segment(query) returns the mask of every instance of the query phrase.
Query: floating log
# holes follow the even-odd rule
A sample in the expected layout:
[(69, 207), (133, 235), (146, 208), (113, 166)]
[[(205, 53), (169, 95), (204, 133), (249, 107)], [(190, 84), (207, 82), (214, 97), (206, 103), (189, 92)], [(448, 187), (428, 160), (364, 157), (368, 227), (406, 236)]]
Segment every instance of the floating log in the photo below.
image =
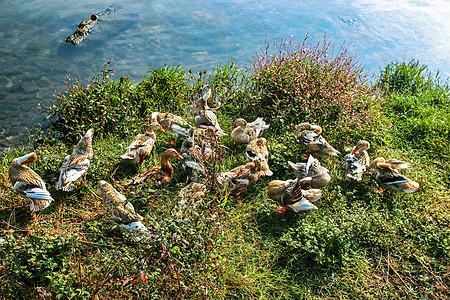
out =
[(98, 17), (96, 14), (92, 14), (90, 20), (84, 21), (79, 24), (77, 30), (64, 41), (70, 43), (74, 44), (75, 45), (79, 44), (89, 33), (98, 19)]

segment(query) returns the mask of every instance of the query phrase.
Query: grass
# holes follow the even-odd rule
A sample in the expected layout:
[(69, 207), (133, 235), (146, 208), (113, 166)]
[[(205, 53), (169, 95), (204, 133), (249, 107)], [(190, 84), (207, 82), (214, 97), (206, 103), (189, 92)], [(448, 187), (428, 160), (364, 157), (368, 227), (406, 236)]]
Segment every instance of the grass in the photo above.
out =
[[(67, 93), (58, 95), (49, 113), (53, 119), (47, 135), (38, 131), (33, 148), (40, 160), (31, 166), (44, 180), (55, 201), (33, 220), (25, 200), (14, 192), (8, 180), (8, 169), (12, 159), (31, 150), (19, 148), (6, 153), (0, 163), (0, 235), (5, 241), (0, 247), (0, 294), (9, 299), (128, 299), (388, 299), (448, 298), (450, 294), (450, 191), (449, 141), (448, 84), (429, 74), (417, 61), (389, 64), (380, 74), (378, 82), (372, 86), (360, 77), (359, 67), (351, 63), (356, 59), (343, 48), (331, 59), (323, 64), (306, 55), (303, 61), (295, 53), (306, 47), (305, 41), (301, 47), (267, 54), (263, 63), (248, 72), (237, 68), (232, 62), (209, 72), (205, 71), (197, 75), (178, 66), (150, 70), (141, 83), (134, 86), (127, 78), (111, 79), (106, 68), (88, 87), (68, 85)], [(143, 188), (135, 193), (124, 191), (153, 234), (146, 243), (133, 243), (132, 236), (120, 232), (110, 219), (109, 213), (95, 194), (98, 181), (104, 179), (120, 189), (118, 183), (133, 176), (139, 170), (122, 165), (119, 156), (135, 135), (143, 130), (152, 110), (168, 110), (186, 117), (193, 123), (190, 106), (202, 93), (207, 84), (213, 89), (214, 103), (222, 128), (227, 131), (236, 117), (251, 119), (263, 115), (271, 126), (264, 134), (269, 143), (269, 162), (274, 174), (271, 178), (262, 178), (237, 197), (211, 192), (198, 204), (180, 207), (177, 193), (187, 182), (178, 161), (174, 161), (174, 179), (162, 190), (150, 192)], [(323, 191), (324, 196), (317, 204), (319, 210), (307, 213), (281, 215), (277, 213), (279, 204), (267, 197), (267, 185), (271, 180), (294, 178), (293, 172), (287, 167), (287, 160), (304, 161), (304, 152), (290, 128), (303, 121), (317, 122), (323, 127), (328, 139), (344, 155), (319, 159), (330, 171), (333, 180)], [(346, 149), (361, 138), (371, 141), (370, 156), (401, 159), (410, 162), (413, 168), (403, 173), (418, 182), (421, 187), (415, 194), (402, 195), (380, 190), (372, 174), (368, 174), (357, 184), (345, 181), (342, 165)], [(302, 106), (288, 106), (302, 95), (294, 91), (305, 78), (311, 78), (310, 89), (337, 87), (363, 97), (352, 106), (337, 106), (370, 115), (370, 122), (364, 122), (355, 117), (346, 121), (319, 112), (301, 112)], [(88, 125), (95, 127), (94, 156), (84, 181), (69, 193), (55, 191), (59, 165)], [(220, 141), (229, 149), (218, 164), (224, 171), (243, 163), (245, 146), (235, 145), (227, 135)], [(171, 137), (158, 132), (154, 154), (140, 169), (158, 164), (162, 151), (172, 146)], [(74, 116), (68, 108), (77, 105), (84, 107), (82, 116), (93, 122), (61, 122)], [(101, 104), (115, 112), (113, 120), (100, 120), (102, 111), (94, 107)], [(308, 45), (317, 59), (332, 45)], [(284, 84), (280, 102), (272, 102), (280, 82)], [(273, 104), (280, 114), (264, 109), (268, 102)], [(343, 78), (351, 78), (352, 85), (339, 85)], [(275, 68), (279, 74), (292, 74), (284, 78), (274, 76)], [(117, 122), (118, 127), (104, 125), (111, 121)], [(73, 137), (60, 139), (69, 130)], [(332, 101), (328, 98), (316, 94), (321, 101)], [(285, 104), (297, 114), (283, 109)]]

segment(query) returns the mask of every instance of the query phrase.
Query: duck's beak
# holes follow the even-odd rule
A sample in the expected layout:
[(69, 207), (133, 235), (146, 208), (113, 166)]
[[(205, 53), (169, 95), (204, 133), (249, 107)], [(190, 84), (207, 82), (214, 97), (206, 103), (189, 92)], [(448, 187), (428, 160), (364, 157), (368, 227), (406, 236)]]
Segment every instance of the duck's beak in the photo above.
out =
[(230, 129), (230, 130), (234, 130), (236, 127), (234, 124)]
[(158, 130), (162, 132), (165, 132), (165, 130), (161, 127), (160, 126)]
[(184, 159), (181, 155), (177, 153), (177, 156), (176, 157), (180, 159)]
[(351, 153), (354, 154), (358, 151), (359, 151), (360, 148), (357, 146), (355, 146), (352, 151)]

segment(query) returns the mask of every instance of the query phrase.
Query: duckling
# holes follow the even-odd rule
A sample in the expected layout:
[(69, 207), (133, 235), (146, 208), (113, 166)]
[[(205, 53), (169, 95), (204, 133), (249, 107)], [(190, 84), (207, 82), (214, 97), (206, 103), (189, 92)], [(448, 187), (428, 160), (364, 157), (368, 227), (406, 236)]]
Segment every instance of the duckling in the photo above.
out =
[(370, 149), (370, 143), (364, 140), (360, 140), (350, 153), (345, 156), (344, 166), (347, 178), (349, 180), (362, 181), (362, 175), (366, 170), (370, 162), (370, 158), (366, 150)]
[(104, 205), (108, 207), (113, 213), (111, 219), (117, 223), (122, 228), (135, 231), (146, 232), (149, 230), (142, 223), (143, 217), (136, 213), (133, 205), (128, 201), (124, 195), (119, 192), (108, 183), (102, 180), (98, 184), (97, 190), (99, 195), (103, 200)]
[(327, 168), (322, 167), (319, 161), (310, 154), (307, 163), (297, 163), (295, 164), (289, 161), (288, 160), (288, 164), (294, 169), (295, 176), (301, 181), (299, 183), (302, 189), (305, 189), (309, 187), (314, 188), (321, 188), (327, 185), (331, 181), (331, 177), (328, 172), (329, 172)]
[(57, 190), (69, 191), (73, 190), (72, 182), (78, 180), (87, 170), (93, 157), (92, 138), (94, 131), (93, 127), (86, 132), (85, 137), (82, 137), (74, 149), (71, 155), (66, 156), (64, 160), (60, 169), (60, 174), (59, 179), (56, 185)]
[(246, 148), (246, 153), (245, 153), (247, 162), (248, 161), (252, 161), (257, 158), (260, 161), (262, 170), (262, 176), (271, 176), (274, 174), (273, 173), (270, 169), (268, 162), (268, 158), (269, 154), (267, 146), (267, 140), (264, 138), (258, 138), (250, 141)]
[(314, 125), (307, 123), (302, 123), (296, 126), (297, 133), (296, 136), (301, 140), (304, 145), (306, 150), (311, 154), (316, 157), (321, 157), (329, 155), (337, 156), (341, 153), (335, 149), (323, 138), (321, 134), (323, 129), (318, 125)]
[[(208, 101), (211, 97), (211, 89), (207, 89), (209, 90), (195, 103), (194, 109), (196, 126), (200, 128), (205, 127), (212, 127), (216, 129), (218, 136), (223, 136), (227, 134), (220, 128), (217, 117), (214, 112), (210, 109), (208, 105)], [(202, 103), (204, 108), (202, 110)]]
[(28, 167), (26, 165), (37, 161), (37, 157), (36, 153), (32, 152), (21, 157), (13, 159), (9, 169), (9, 178), (15, 191), (25, 198), (30, 205), (30, 209), (33, 213), (44, 209), (49, 206), (52, 201), (54, 200), (46, 188), (45, 183), (40, 176)]
[(138, 134), (130, 145), (126, 148), (126, 152), (122, 155), (120, 157), (125, 161), (132, 164), (140, 164), (150, 155), (156, 140), (156, 135), (153, 130), (158, 130), (164, 132), (164, 129), (158, 123), (154, 122), (150, 124), (150, 125), (145, 134)]
[(273, 200), (281, 202), (282, 204), (294, 201), (298, 201), (298, 198), (304, 198), (311, 202), (314, 202), (318, 200), (322, 197), (322, 191), (319, 189), (310, 189), (306, 190), (301, 188), (299, 184), (299, 178), (289, 179), (284, 181), (280, 180), (274, 180), (269, 182), (267, 194)]
[(129, 185), (129, 184), (136, 185), (141, 183), (147, 180), (151, 180), (153, 183), (152, 188), (161, 188), (168, 184), (171, 180), (173, 175), (173, 168), (168, 159), (175, 157), (180, 159), (184, 159), (175, 149), (169, 148), (162, 154), (161, 161), (161, 166), (152, 167), (148, 169), (142, 173), (136, 176), (131, 180), (125, 181), (124, 184)]
[(170, 113), (153, 112), (151, 115), (151, 121), (159, 123), (163, 129), (167, 132), (171, 134), (176, 138), (185, 138), (189, 137), (188, 130), (185, 128), (191, 128), (190, 124), (181, 117)]
[(245, 119), (240, 118), (236, 119), (231, 129), (232, 131), (231, 136), (234, 141), (240, 143), (247, 143), (251, 140), (257, 138), (265, 129), (269, 128), (269, 125), (265, 123), (263, 119), (259, 117), (254, 121), (248, 124)]
[(399, 173), (396, 169), (404, 169), (409, 167), (408, 163), (395, 159), (391, 159), (386, 162), (384, 158), (380, 157), (373, 161), (368, 167), (368, 169), (373, 169), (377, 172), (376, 179), (382, 187), (389, 189), (398, 193), (413, 193), (417, 191), (421, 186), (416, 182)]

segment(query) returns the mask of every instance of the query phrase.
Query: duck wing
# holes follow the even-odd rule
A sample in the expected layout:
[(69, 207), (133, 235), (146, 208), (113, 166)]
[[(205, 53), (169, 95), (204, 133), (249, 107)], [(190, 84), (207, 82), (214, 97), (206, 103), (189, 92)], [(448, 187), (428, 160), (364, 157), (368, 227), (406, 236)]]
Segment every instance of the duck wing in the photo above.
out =
[(38, 185), (29, 182), (17, 181), (14, 185), (14, 190), (26, 198), (30, 205), (30, 211), (36, 212), (44, 209), (49, 206), (52, 201), (54, 201), (49, 192), (44, 188)]

